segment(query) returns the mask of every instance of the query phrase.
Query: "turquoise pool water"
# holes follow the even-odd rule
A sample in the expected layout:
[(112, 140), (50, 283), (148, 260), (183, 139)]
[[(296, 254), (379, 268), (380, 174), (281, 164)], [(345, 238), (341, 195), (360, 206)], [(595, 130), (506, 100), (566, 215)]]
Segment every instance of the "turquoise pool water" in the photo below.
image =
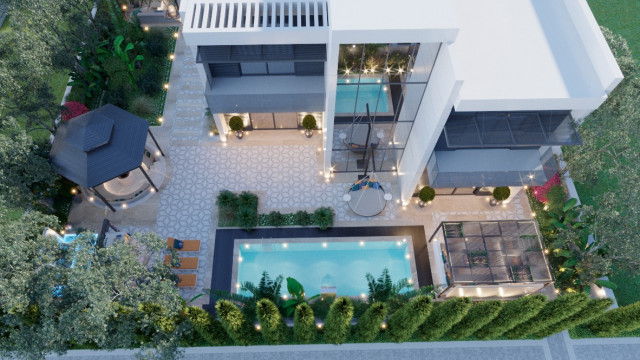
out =
[[(357, 84), (357, 78), (347, 83), (347, 79), (339, 79), (337, 88), (335, 113), (339, 114), (344, 113), (353, 114), (355, 107), (357, 115), (366, 111), (366, 104), (369, 103), (370, 113), (375, 112), (377, 103), (377, 113), (389, 112), (389, 108), (387, 92), (389, 91), (389, 85), (378, 83), (379, 78), (361, 78), (359, 87)], [(339, 85), (341, 84), (350, 84), (348, 85)], [(358, 100), (356, 108), (356, 99)]]
[[(365, 273), (371, 273), (375, 278), (379, 277), (384, 268), (388, 269), (393, 282), (411, 278), (411, 270), (407, 242), (399, 241), (367, 241), (363, 239), (362, 241), (298, 243), (293, 242), (268, 244), (241, 244), (240, 249), (240, 257), (236, 259), (238, 267), (237, 279), (239, 283), (250, 281), (257, 285), (263, 271), (267, 271), (272, 279), (280, 275), (296, 278), (304, 287), (308, 297), (319, 293), (322, 287), (329, 288), (335, 287), (335, 291), (338, 295), (355, 296), (368, 293)], [(286, 294), (286, 280), (283, 284), (282, 294)]]

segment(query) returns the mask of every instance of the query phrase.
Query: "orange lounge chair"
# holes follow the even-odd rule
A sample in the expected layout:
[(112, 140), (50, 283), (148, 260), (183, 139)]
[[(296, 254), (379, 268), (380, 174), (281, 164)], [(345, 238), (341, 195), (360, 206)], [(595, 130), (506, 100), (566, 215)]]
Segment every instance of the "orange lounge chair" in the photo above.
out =
[(183, 243), (183, 248), (181, 249), (175, 249), (173, 245), (174, 245), (174, 239), (173, 237), (169, 237), (167, 243), (167, 248), (170, 249), (174, 249), (178, 251), (199, 251), (200, 245), (200, 240), (181, 240)]
[(196, 274), (177, 274), (178, 278), (178, 282), (177, 286), (182, 288), (187, 287), (195, 287), (196, 285)]
[[(180, 266), (176, 267), (171, 266), (174, 269), (197, 269), (198, 267), (198, 258), (196, 257), (180, 257)], [(164, 261), (164, 265), (165, 264), (169, 265), (171, 261), (171, 257), (169, 255), (165, 255)]]

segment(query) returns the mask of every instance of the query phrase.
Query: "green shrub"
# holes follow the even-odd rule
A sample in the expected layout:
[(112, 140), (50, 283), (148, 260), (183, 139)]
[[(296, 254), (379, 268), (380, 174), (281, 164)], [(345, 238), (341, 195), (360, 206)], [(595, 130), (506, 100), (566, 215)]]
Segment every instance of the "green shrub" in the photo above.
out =
[(253, 325), (251, 323), (237, 306), (227, 300), (218, 300), (215, 307), (218, 315), (223, 326), (230, 338), (238, 345), (249, 346), (255, 341), (256, 335)]
[(518, 299), (510, 301), (505, 304), (496, 318), (475, 333), (477, 337), (484, 340), (494, 339), (520, 324), (526, 322), (538, 313), (546, 303), (546, 298), (542, 295), (532, 295), (522, 297)]
[(419, 199), (423, 202), (426, 203), (432, 201), (435, 197), (435, 190), (429, 186), (424, 186), (420, 191), (418, 195)]
[(304, 226), (308, 226), (312, 224), (312, 215), (309, 213), (305, 211), (297, 211), (293, 216), (293, 218), (294, 224)]
[(112, 89), (108, 89), (103, 99), (103, 104), (108, 104), (106, 103), (112, 104), (121, 108), (124, 109), (128, 108), (129, 103), (124, 88), (116, 88)]
[(294, 314), (294, 321), (293, 332), (295, 341), (299, 343), (306, 344), (316, 340), (316, 331), (317, 333), (315, 322), (314, 313), (311, 307), (307, 303), (302, 303), (296, 307)]
[(476, 302), (472, 305), (463, 319), (457, 324), (452, 327), (447, 334), (455, 339), (464, 339), (470, 337), (475, 332), (496, 318), (502, 307), (503, 303), (500, 301), (486, 301)]
[(86, 102), (87, 100), (84, 89), (83, 89), (79, 86), (73, 86), (71, 90), (67, 96), (66, 99), (67, 102), (72, 101), (83, 103), (84, 105), (89, 106)]
[(350, 331), (350, 325), (353, 315), (354, 308), (351, 300), (346, 297), (338, 297), (331, 306), (325, 321), (325, 327), (324, 334), (327, 342), (335, 344), (340, 344), (346, 342)]
[(147, 96), (154, 97), (162, 91), (161, 80), (159, 77), (159, 69), (153, 65), (148, 68), (144, 70), (139, 76), (136, 82), (137, 87)]
[(592, 299), (577, 313), (559, 322), (550, 325), (534, 333), (533, 335), (538, 338), (543, 338), (567, 329), (570, 329), (587, 322), (603, 314), (614, 302), (610, 299), (606, 298), (604, 299)]
[(333, 225), (334, 219), (334, 212), (332, 208), (326, 207), (323, 207), (316, 209), (312, 216), (312, 220), (315, 225), (321, 230), (325, 230)]
[(216, 204), (219, 208), (224, 209), (236, 210), (238, 202), (238, 196), (234, 193), (228, 190), (221, 190), (216, 199)]
[(594, 335), (602, 337), (608, 337), (617, 335), (622, 332), (628, 332), (640, 328), (640, 302), (635, 303), (608, 311), (589, 322), (585, 325), (592, 331)]
[(496, 200), (501, 201), (508, 199), (510, 195), (510, 191), (509, 187), (495, 187), (493, 191), (493, 196)]
[(148, 51), (152, 55), (156, 57), (163, 57), (168, 56), (167, 38), (163, 30), (159, 29), (152, 29), (146, 34), (145, 41), (145, 46)]
[(255, 211), (257, 211), (258, 205), (258, 197), (257, 195), (247, 191), (243, 191), (238, 195), (237, 200), (238, 204), (238, 208), (246, 208), (251, 209)]
[(354, 329), (354, 333), (357, 340), (361, 342), (372, 342), (376, 337), (380, 331), (381, 325), (386, 317), (388, 310), (386, 304), (381, 302), (375, 302), (365, 311), (363, 315), (358, 318), (358, 322)]
[(145, 117), (149, 115), (153, 114), (154, 111), (152, 99), (146, 96), (138, 96), (132, 101), (129, 107), (130, 112), (141, 117)]
[(279, 227), (283, 225), (284, 225), (285, 221), (286, 220), (284, 215), (277, 211), (271, 211), (267, 216), (268, 224), (272, 226)]
[(562, 209), (566, 201), (566, 194), (563, 187), (560, 185), (553, 185), (549, 190), (546, 195), (547, 201), (549, 205), (549, 211), (557, 213)]
[(250, 231), (258, 225), (258, 216), (257, 211), (247, 208), (239, 209), (235, 216), (237, 223), (237, 225), (247, 231)]
[(552, 301), (547, 302), (539, 313), (528, 321), (517, 326), (505, 334), (509, 338), (514, 339), (526, 337), (528, 335), (534, 333), (563, 320), (579, 312), (583, 307), (587, 305), (589, 298), (586, 293), (572, 293), (560, 296)]
[(391, 340), (397, 342), (402, 342), (407, 340), (415, 333), (418, 328), (427, 318), (431, 310), (432, 305), (431, 298), (426, 295), (422, 295), (415, 298), (397, 311), (391, 316), (388, 322), (388, 333)]
[(194, 306), (184, 308), (184, 311), (197, 334), (206, 341), (208, 345), (219, 346), (228, 344), (231, 340), (219, 320), (215, 319), (206, 311), (201, 308)]
[(240, 131), (244, 128), (244, 124), (242, 119), (238, 116), (232, 116), (229, 120), (229, 126), (232, 131)]
[(462, 320), (467, 313), (471, 305), (471, 298), (452, 298), (433, 307), (428, 318), (425, 321), (418, 329), (418, 333), (422, 340), (431, 341), (440, 338), (453, 326), (457, 323)]
[(286, 339), (286, 333), (287, 329), (282, 317), (276, 305), (270, 299), (262, 299), (257, 302), (256, 313), (261, 329), (262, 335), (266, 343), (271, 344), (282, 344)]
[(312, 130), (316, 128), (317, 124), (316, 120), (314, 116), (310, 114), (308, 114), (304, 116), (302, 123), (302, 127), (307, 130)]

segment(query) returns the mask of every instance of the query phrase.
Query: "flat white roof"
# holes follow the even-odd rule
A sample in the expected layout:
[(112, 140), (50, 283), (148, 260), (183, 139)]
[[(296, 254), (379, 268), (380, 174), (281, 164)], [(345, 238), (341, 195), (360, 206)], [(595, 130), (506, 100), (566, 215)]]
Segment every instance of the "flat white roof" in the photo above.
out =
[[(570, 16), (566, 4), (582, 0), (454, 0), (460, 28), (457, 39), (450, 46), (459, 76), (464, 80), (455, 108), (460, 111), (511, 110), (595, 109), (606, 97), (606, 92), (590, 59), (591, 53), (586, 50), (582, 37), (576, 29), (575, 19), (582, 14)], [(610, 54), (609, 48), (592, 50)]]

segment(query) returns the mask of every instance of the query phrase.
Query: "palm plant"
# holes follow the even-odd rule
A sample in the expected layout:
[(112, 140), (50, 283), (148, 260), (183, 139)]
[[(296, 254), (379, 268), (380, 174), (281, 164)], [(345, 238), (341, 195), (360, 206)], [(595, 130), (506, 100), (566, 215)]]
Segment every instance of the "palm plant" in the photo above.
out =
[(385, 268), (380, 276), (376, 279), (369, 273), (366, 274), (369, 292), (369, 296), (368, 300), (372, 303), (377, 302), (384, 302), (406, 290), (412, 289), (414, 287), (409, 283), (408, 279), (401, 279), (394, 284), (389, 274), (389, 270)]
[[(217, 300), (229, 300), (239, 305), (245, 314), (252, 319), (255, 317), (256, 305), (259, 300), (264, 299), (269, 299), (277, 305), (281, 304), (281, 298), (280, 294), (282, 283), (284, 279), (282, 275), (277, 276), (275, 279), (271, 279), (267, 271), (263, 271), (261, 278), (257, 286), (251, 282), (246, 281), (240, 284), (239, 293), (232, 293), (228, 291), (218, 290), (209, 290), (211, 296)], [(250, 293), (250, 295), (243, 295), (241, 292)]]

